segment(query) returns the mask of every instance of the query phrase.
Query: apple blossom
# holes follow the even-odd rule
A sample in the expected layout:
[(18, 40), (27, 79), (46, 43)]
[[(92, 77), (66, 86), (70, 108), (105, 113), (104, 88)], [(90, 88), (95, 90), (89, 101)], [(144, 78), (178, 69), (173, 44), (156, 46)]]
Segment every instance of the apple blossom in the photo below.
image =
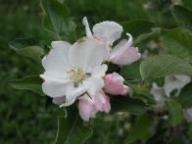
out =
[(141, 54), (139, 53), (138, 48), (136, 48), (132, 46), (133, 42), (133, 38), (132, 38), (131, 34), (127, 33), (127, 34), (129, 37), (129, 39), (127, 40), (123, 40), (112, 49), (109, 48), (112, 46), (113, 46), (113, 42), (119, 39), (123, 30), (122, 26), (115, 22), (111, 21), (105, 21), (98, 23), (93, 26), (93, 35), (90, 29), (89, 24), (86, 17), (84, 17), (83, 20), (83, 24), (85, 25), (86, 29), (86, 33), (87, 37), (92, 37), (101, 41), (106, 44), (106, 48), (109, 49), (110, 53), (110, 56), (108, 60), (109, 61), (115, 64), (120, 65), (127, 65), (132, 63), (140, 59), (141, 58)]
[(113, 48), (110, 54), (110, 56), (109, 61), (110, 61), (115, 64), (120, 65), (127, 65), (132, 63), (140, 59), (141, 58), (141, 54), (139, 53), (138, 48), (132, 47), (133, 39), (131, 35), (130, 34), (126, 34), (129, 36), (128, 42), (127, 40), (123, 40)]
[(175, 75), (171, 76), (166, 76), (165, 79), (165, 83), (163, 88), (164, 88), (165, 93), (168, 97), (171, 95), (171, 91), (172, 93), (175, 89), (177, 91), (176, 95), (179, 95), (180, 92), (183, 87), (191, 81), (191, 77), (184, 75)]
[(53, 98), (53, 101), (57, 103), (58, 99), (62, 99), (63, 103), (62, 102), (61, 106), (66, 106), (70, 105), (80, 96), (87, 92), (89, 95), (94, 95), (103, 88), (104, 84), (103, 77), (107, 69), (107, 65), (102, 64), (108, 56), (108, 52), (105, 48), (105, 45), (94, 39), (88, 38), (84, 38), (72, 45), (67, 42), (61, 41), (56, 41), (52, 42), (52, 48), (48, 55), (43, 58), (42, 62), (43, 68), (44, 66), (45, 72), (41, 76), (44, 80), (42, 87), (44, 93)]
[(128, 93), (129, 89), (129, 87), (123, 84), (124, 80), (124, 78), (117, 73), (115, 71), (114, 73), (108, 74), (104, 77), (104, 84), (105, 82), (104, 88), (105, 92), (106, 92), (113, 95), (126, 95)]

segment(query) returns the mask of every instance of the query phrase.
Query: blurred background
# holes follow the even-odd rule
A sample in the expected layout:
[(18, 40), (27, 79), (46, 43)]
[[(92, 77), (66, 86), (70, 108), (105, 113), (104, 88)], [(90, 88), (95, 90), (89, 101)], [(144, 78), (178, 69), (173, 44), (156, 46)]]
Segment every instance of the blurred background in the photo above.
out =
[[(43, 28), (42, 23), (43, 12), (41, 8), (39, 0), (0, 0), (0, 144), (45, 144), (52, 143), (56, 135), (57, 127), (57, 116), (60, 112), (57, 106), (51, 104), (50, 100), (29, 91), (20, 91), (12, 88), (9, 83), (13, 80), (25, 76), (38, 73), (38, 71), (34, 62), (18, 55), (11, 49), (9, 48), (8, 43), (16, 38), (34, 38), (39, 44), (44, 45), (55, 39), (52, 34), (48, 32)], [(104, 0), (60, 0), (61, 3), (65, 3), (70, 11), (71, 18), (75, 23), (70, 23), (69, 29), (65, 30), (65, 34), (64, 38), (69, 39), (73, 39), (84, 35), (81, 22), (83, 16), (87, 16), (91, 26), (96, 23), (103, 20), (113, 20), (121, 23), (124, 27), (126, 32), (130, 32), (136, 39), (140, 34), (150, 32), (152, 26), (165, 29), (173, 28), (179, 26), (191, 29), (192, 15), (187, 15), (179, 20), (174, 18), (172, 7), (175, 5), (180, 5), (191, 11), (192, 9), (192, 0)], [(93, 137), (89, 140), (88, 144), (110, 144), (123, 143), (124, 139), (126, 139), (126, 132), (129, 128), (129, 123), (125, 122), (129, 118), (129, 114), (124, 114), (122, 117), (120, 113), (116, 115), (108, 115), (104, 117), (104, 119), (97, 118)], [(140, 47), (143, 52), (149, 45), (141, 44)], [(70, 33), (73, 29), (77, 29), (75, 33), (71, 34)]]

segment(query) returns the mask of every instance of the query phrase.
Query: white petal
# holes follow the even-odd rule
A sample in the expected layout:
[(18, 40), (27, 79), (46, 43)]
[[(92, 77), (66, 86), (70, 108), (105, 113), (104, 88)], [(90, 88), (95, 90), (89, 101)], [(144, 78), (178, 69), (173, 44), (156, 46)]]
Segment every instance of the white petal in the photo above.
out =
[(121, 34), (123, 30), (122, 26), (115, 22), (111, 21), (103, 21), (105, 22), (98, 23), (93, 26), (93, 30), (94, 36), (101, 40), (102, 40), (108, 43), (108, 44), (112, 45), (114, 41), (115, 41), (121, 37)]
[(65, 95), (70, 87), (71, 87), (72, 83), (68, 81), (64, 81), (50, 80), (45, 80), (45, 81), (42, 85), (42, 89), (45, 94), (51, 97), (61, 97)]
[(157, 103), (157, 107), (162, 108), (164, 108), (165, 104), (165, 93), (163, 88), (158, 86), (156, 83), (153, 83), (152, 86), (150, 93), (153, 95), (154, 99), (156, 102)]
[(89, 24), (87, 18), (88, 17), (84, 17), (82, 21), (83, 25), (85, 26), (86, 34), (87, 37), (92, 37), (92, 33), (90, 29)]
[(42, 64), (46, 72), (52, 75), (63, 75), (64, 72), (65, 74), (65, 71), (69, 68), (68, 53), (69, 47), (71, 47), (71, 46), (68, 42), (60, 41), (55, 41), (53, 42), (52, 43), (52, 47), (53, 47), (47, 56), (45, 56), (42, 60)]
[(109, 67), (105, 64), (103, 64), (101, 65), (96, 67), (92, 69), (91, 69), (90, 73), (95, 77), (104, 77), (106, 72), (108, 68)]
[(176, 75), (174, 76), (166, 76), (165, 79), (164, 89), (167, 96), (170, 96), (171, 95), (171, 91), (172, 93), (175, 89), (177, 91), (176, 95), (179, 95), (180, 92), (183, 87), (191, 81), (191, 78), (189, 76), (181, 75)]
[(80, 40), (73, 45), (69, 50), (69, 55), (70, 61), (73, 66), (73, 67), (82, 68), (83, 70), (87, 70), (99, 65), (105, 60), (108, 59), (109, 55), (109, 52), (103, 43), (102, 43), (97, 40), (90, 38), (85, 38), (81, 40)]
[(89, 95), (94, 95), (100, 91), (104, 86), (104, 82), (103, 78), (92, 77), (90, 78), (89, 79), (85, 81), (86, 86), (87, 84), (88, 90)]

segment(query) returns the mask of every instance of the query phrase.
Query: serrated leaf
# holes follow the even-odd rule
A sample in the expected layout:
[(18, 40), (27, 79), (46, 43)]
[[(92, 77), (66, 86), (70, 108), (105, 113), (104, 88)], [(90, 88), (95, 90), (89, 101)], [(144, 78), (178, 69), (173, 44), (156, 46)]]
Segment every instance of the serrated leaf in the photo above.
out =
[(192, 55), (192, 32), (186, 29), (182, 28), (176, 28), (176, 29), (164, 31), (162, 34), (162, 41), (163, 47), (166, 51), (168, 53), (172, 55), (180, 57), (185, 59), (191, 61)]
[(58, 130), (55, 142), (54, 144), (84, 144), (92, 134), (92, 129), (89, 127), (84, 125), (83, 121), (81, 119), (75, 109), (75, 112), (71, 111), (68, 111), (68, 113), (67, 117), (59, 117), (58, 122)]
[(156, 55), (158, 56), (154, 56), (146, 58), (141, 64), (140, 66), (140, 70), (141, 76), (143, 80), (150, 80), (166, 76), (166, 75), (181, 74), (192, 75), (192, 67), (189, 63), (184, 60), (177, 57), (176, 57), (169, 55)]
[(42, 83), (42, 78), (41, 80), (39, 76), (29, 76), (16, 80), (12, 80), (14, 81), (10, 82), (10, 85), (14, 88), (20, 90), (27, 90), (31, 91), (40, 95), (44, 95), (42, 91), (41, 85)]
[(183, 111), (182, 107), (180, 103), (173, 99), (169, 99), (171, 100), (168, 100), (167, 104), (168, 102), (168, 105), (169, 119), (172, 126), (176, 126), (180, 124), (183, 120)]
[(125, 97), (121, 96), (116, 96), (118, 97), (112, 97), (111, 100), (111, 106), (112, 110), (111, 111), (112, 113), (117, 112), (130, 112), (131, 114), (138, 115), (144, 113), (146, 111), (146, 107), (144, 103), (140, 100), (136, 99), (134, 99), (124, 96)]

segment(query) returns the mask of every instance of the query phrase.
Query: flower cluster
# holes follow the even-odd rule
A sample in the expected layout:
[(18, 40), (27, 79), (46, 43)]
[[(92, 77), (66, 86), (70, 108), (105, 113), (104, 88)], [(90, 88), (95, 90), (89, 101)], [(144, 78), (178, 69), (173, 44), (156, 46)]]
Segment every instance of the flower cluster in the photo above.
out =
[[(169, 75), (171, 76), (166, 76), (164, 80), (164, 85), (161, 87), (160, 87), (155, 83), (152, 84), (151, 94), (153, 95), (155, 100), (157, 104), (157, 108), (161, 110), (162, 109), (164, 109), (166, 101), (167, 98), (172, 96), (172, 95), (176, 96), (180, 96), (179, 95), (182, 89), (183, 88), (188, 84), (191, 82), (191, 77), (186, 75)], [(192, 108), (190, 108), (185, 111), (184, 110), (184, 115), (187, 121), (192, 121)]]
[(106, 63), (110, 62), (121, 66), (124, 65), (130, 64), (140, 59), (141, 55), (138, 51), (138, 48), (132, 47), (133, 40), (131, 35), (127, 34), (129, 38), (128, 40), (123, 40), (118, 44), (113, 47), (114, 42), (120, 38), (123, 31), (122, 26), (115, 22), (111, 21), (106, 21), (98, 23), (94, 25), (92, 31), (90, 29), (89, 24), (86, 17), (84, 17), (83, 22), (86, 32), (86, 37), (81, 38), (73, 44), (65, 41), (53, 41), (51, 44), (52, 48), (48, 54), (42, 60), (42, 64), (46, 72), (40, 75), (44, 81), (42, 85), (43, 92), (50, 97), (53, 98), (53, 102), (61, 107), (72, 105), (75, 101), (79, 101), (78, 102), (79, 113), (83, 120), (87, 121), (91, 118), (95, 117), (97, 112), (104, 112), (108, 113), (111, 108), (109, 95), (126, 95), (129, 91), (129, 87), (124, 84), (124, 78), (117, 73), (117, 72), (106, 74), (108, 67)]

